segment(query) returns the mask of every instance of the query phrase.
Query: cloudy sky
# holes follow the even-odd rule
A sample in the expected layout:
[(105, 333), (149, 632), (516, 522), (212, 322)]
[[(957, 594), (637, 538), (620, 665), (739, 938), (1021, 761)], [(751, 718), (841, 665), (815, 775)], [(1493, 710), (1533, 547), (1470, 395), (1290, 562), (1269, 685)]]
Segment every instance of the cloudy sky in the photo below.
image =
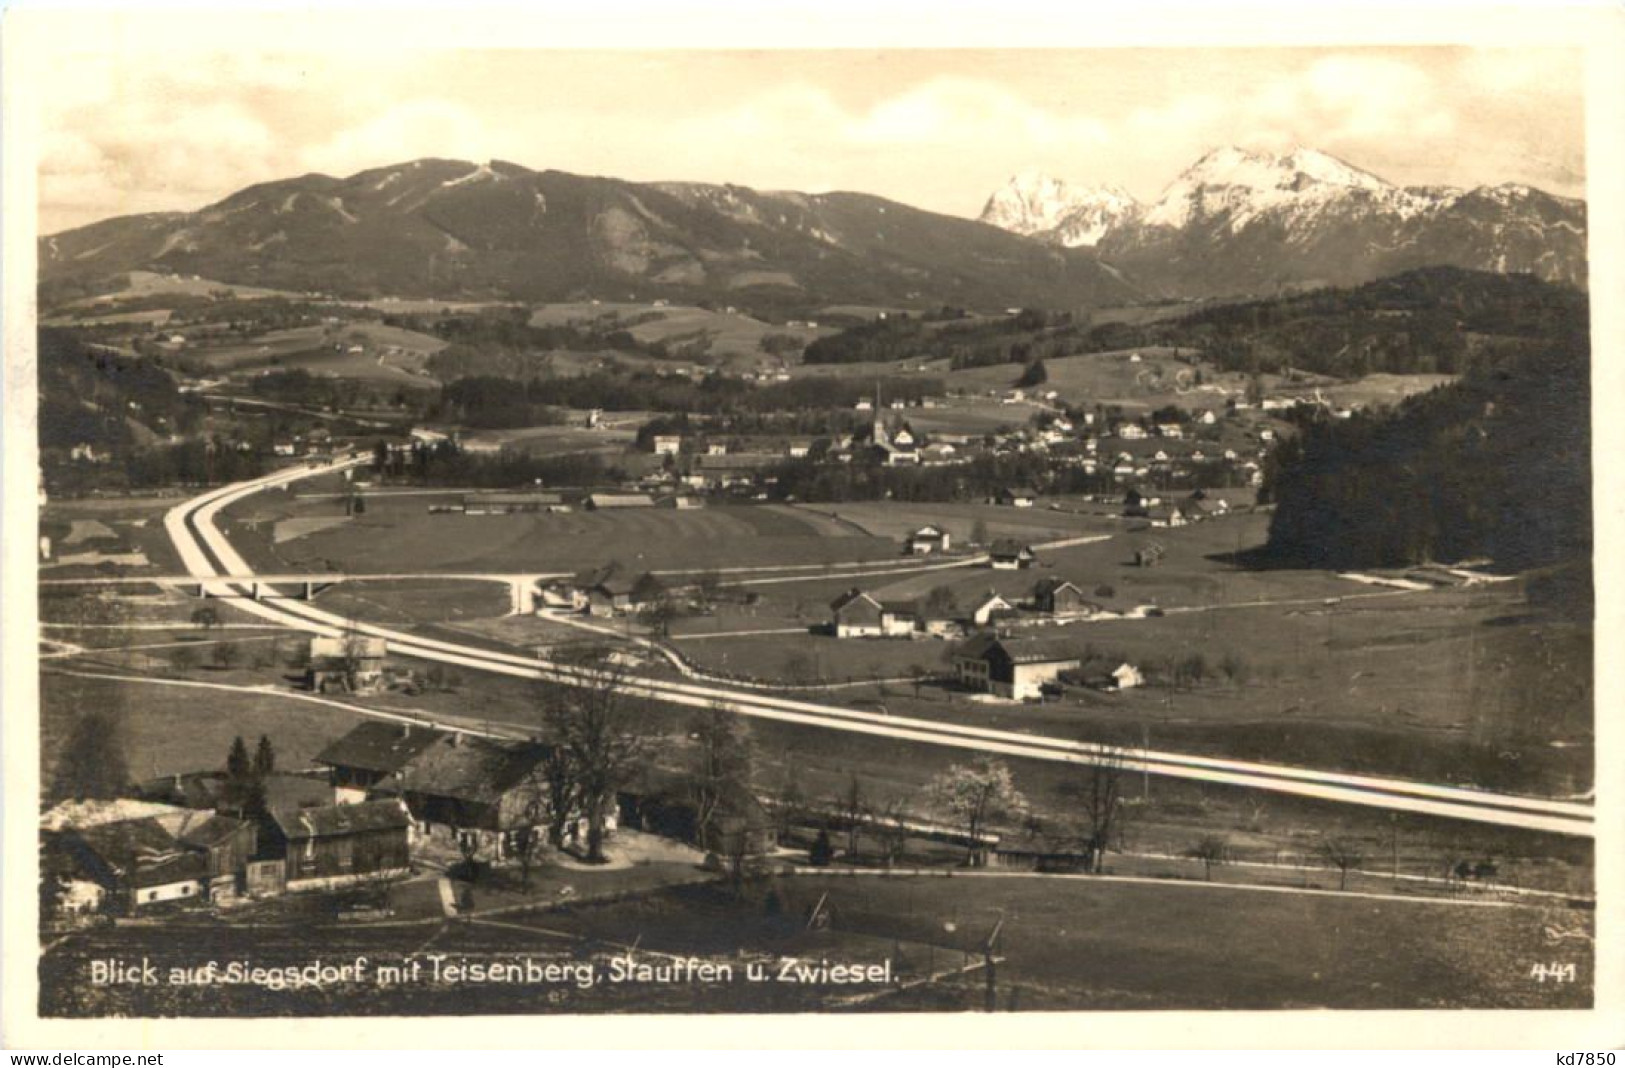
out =
[(682, 179), (812, 191), (862, 190), (945, 213), (975, 216), (990, 192), (1017, 171), (1038, 170), (1083, 182), (1111, 182), (1148, 201), (1204, 151), (1229, 143), (1257, 149), (1320, 148), (1399, 184), (1526, 182), (1564, 195), (1584, 195), (1583, 74), (1579, 53), (1558, 49), (1481, 50), (1460, 48), (913, 51), (479, 51), (169, 52), (159, 47), (75, 56), (55, 65), (41, 102), (40, 227), (46, 234), (121, 213), (198, 208), (252, 183), (313, 171), (336, 175), (425, 156), (488, 160), (641, 180)]

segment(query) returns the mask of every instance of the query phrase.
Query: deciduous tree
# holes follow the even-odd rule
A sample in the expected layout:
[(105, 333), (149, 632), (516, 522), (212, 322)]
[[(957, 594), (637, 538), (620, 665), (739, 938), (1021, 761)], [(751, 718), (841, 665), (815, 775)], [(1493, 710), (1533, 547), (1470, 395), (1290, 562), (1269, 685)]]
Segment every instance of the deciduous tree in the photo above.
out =
[(624, 671), (605, 648), (595, 647), (571, 654), (568, 664), (577, 681), (573, 685), (552, 690), (543, 710), (551, 743), (567, 750), (578, 802), (587, 823), (587, 862), (602, 863), (605, 859), (603, 848), (608, 817), (616, 803), (616, 792), (641, 766), (648, 748), (639, 724), (646, 720), (646, 701), (628, 694), (624, 681)]
[(1211, 834), (1202, 837), (1185, 852), (1188, 857), (1201, 861), (1204, 865), (1204, 873), (1207, 881), (1211, 881), (1213, 865), (1227, 863), (1229, 856), (1229, 841), (1222, 835)]
[(1340, 836), (1332, 836), (1319, 839), (1314, 848), (1314, 854), (1330, 867), (1336, 868), (1340, 874), (1340, 889), (1346, 890), (1349, 873), (1363, 863), (1365, 858), (1363, 851), (1357, 842)]
[(979, 839), (989, 821), (1025, 812), (1028, 807), (1025, 799), (1017, 789), (1008, 766), (996, 758), (983, 754), (968, 764), (955, 764), (931, 781), (927, 789), (928, 795), (939, 810), (965, 828), (967, 836), (967, 864), (974, 858), (979, 844)]
[(715, 851), (719, 843), (717, 820), (731, 799), (749, 790), (753, 763), (752, 747), (748, 730), (738, 715), (722, 708), (710, 707), (699, 713), (690, 724), (690, 735), (696, 746), (689, 788), (695, 806), (696, 826), (700, 848)]
[(130, 776), (126, 760), (122, 720), (110, 709), (91, 707), (81, 712), (73, 724), (56, 764), (52, 792), (55, 797), (81, 800), (90, 799), (109, 799), (119, 797), (129, 784)]

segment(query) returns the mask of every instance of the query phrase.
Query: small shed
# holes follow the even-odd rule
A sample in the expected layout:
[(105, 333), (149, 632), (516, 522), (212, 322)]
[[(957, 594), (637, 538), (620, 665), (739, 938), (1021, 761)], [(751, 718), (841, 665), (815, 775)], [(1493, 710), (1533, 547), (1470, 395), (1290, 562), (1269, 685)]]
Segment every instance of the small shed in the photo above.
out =
[(384, 638), (352, 634), (339, 637), (317, 636), (310, 641), (306, 679), (308, 688), (316, 692), (369, 692), (377, 689), (382, 682), (388, 644)]

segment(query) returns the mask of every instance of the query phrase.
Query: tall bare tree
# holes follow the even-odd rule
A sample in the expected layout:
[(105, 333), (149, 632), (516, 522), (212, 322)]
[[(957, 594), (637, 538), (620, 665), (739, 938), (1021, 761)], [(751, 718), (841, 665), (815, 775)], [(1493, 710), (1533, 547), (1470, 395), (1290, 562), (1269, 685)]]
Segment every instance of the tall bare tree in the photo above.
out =
[(905, 799), (900, 796), (893, 796), (874, 809), (874, 834), (877, 839), (885, 867), (891, 868), (903, 855), (909, 833)]
[(513, 847), (521, 870), (521, 888), (528, 891), (532, 870), (545, 841), (557, 846), (562, 844), (564, 825), (572, 813), (573, 785), (565, 778), (563, 799), (558, 798), (558, 783), (555, 777), (553, 756), (561, 751), (561, 747), (537, 743), (527, 756), (536, 757), (515, 789), (517, 824), (512, 834)]
[(1121, 843), (1128, 810), (1124, 802), (1124, 791), (1127, 780), (1125, 769), (1125, 750), (1115, 746), (1101, 746), (1096, 760), (1080, 769), (1080, 773), (1063, 785), (1062, 791), (1076, 807), (1082, 835), (1082, 843), (1087, 854), (1087, 870), (1098, 873), (1103, 870), (1105, 853), (1114, 842)]
[(774, 796), (773, 809), (777, 833), (780, 841), (786, 840), (791, 830), (803, 816), (807, 807), (807, 799), (801, 778), (800, 766), (793, 751), (786, 751), (780, 785)]
[(629, 694), (625, 682), (625, 671), (607, 648), (596, 646), (572, 652), (565, 662), (575, 681), (552, 695), (543, 708), (550, 743), (562, 747), (568, 756), (577, 804), (587, 823), (587, 862), (602, 863), (605, 859), (603, 848), (608, 818), (615, 805), (617, 790), (634, 776), (647, 753), (647, 740), (640, 727), (647, 718), (647, 701)]
[(1348, 874), (1365, 861), (1364, 852), (1358, 843), (1350, 839), (1336, 836), (1319, 839), (1314, 848), (1314, 854), (1329, 866), (1337, 869), (1340, 874), (1340, 889), (1347, 890)]
[(869, 814), (869, 800), (862, 781), (855, 772), (850, 774), (844, 788), (832, 798), (833, 806), (847, 833), (847, 844), (846, 855), (849, 862), (856, 862), (861, 833)]
[(360, 631), (359, 626), (352, 620), (346, 627), (342, 641), (342, 655), (346, 689), (350, 692), (356, 692), (359, 688), (359, 673), (368, 653), (370, 639)]
[(700, 848), (713, 851), (719, 848), (717, 819), (730, 800), (749, 790), (752, 773), (753, 755), (749, 732), (740, 716), (723, 708), (712, 706), (701, 711), (690, 724), (690, 733), (697, 746), (689, 788), (695, 805), (697, 831)]
[(1204, 864), (1205, 880), (1211, 881), (1213, 867), (1217, 864), (1225, 864), (1229, 859), (1230, 854), (1228, 838), (1217, 834), (1210, 834), (1204, 836), (1185, 852), (1187, 856), (1200, 861)]

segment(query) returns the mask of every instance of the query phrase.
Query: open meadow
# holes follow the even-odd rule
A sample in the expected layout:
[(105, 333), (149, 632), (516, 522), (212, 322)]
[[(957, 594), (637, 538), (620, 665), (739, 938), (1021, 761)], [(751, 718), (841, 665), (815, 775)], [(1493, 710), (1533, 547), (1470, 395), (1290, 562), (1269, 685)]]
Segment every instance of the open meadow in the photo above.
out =
[[(898, 544), (888, 539), (865, 536), (789, 510), (742, 505), (710, 507), (694, 511), (654, 508), (502, 515), (429, 514), (430, 504), (454, 504), (462, 497), (456, 492), (443, 496), (369, 496), (366, 512), (338, 525), (268, 547), (267, 567), (382, 573), (409, 573), (435, 571), (571, 572), (615, 561), (632, 570), (698, 570), (882, 559), (898, 555)], [(292, 515), (343, 513), (341, 500), (301, 500), (288, 495), (264, 494), (235, 516), (261, 527)], [(244, 549), (255, 547), (257, 538), (244, 538)]]
[[(901, 1011), (981, 1008), (985, 987), (981, 946), (998, 927), (995, 997), (1001, 1009), (1577, 1008), (1591, 1004), (1590, 916), (1559, 907), (1498, 907), (1082, 878), (853, 878), (804, 876), (774, 878), (735, 895), (716, 883), (670, 887), (628, 897), (435, 927), (330, 924), (322, 929), (321, 960), (333, 965), (368, 959), (368, 976), (319, 986), (181, 985), (93, 987), (86, 979), (93, 958), (148, 958), (161, 972), (245, 959), (268, 969), (303, 966), (314, 959), (308, 932), (216, 922), (193, 925), (182, 942), (158, 929), (135, 927), (86, 932), (58, 942), (41, 962), (42, 1010), (46, 1015), (257, 1015), (733, 1011)], [(431, 933), (443, 967), (529, 960), (572, 969), (547, 981), (471, 982), (468, 972), (434, 974), (420, 956), (420, 981), (379, 983), (379, 968), (408, 964)], [(846, 986), (745, 980), (744, 961), (760, 961), (772, 977), (783, 959), (888, 965), (898, 988), (881, 983)], [(629, 953), (637, 964), (659, 965), (690, 957), (724, 966), (702, 981), (667, 983), (614, 978), (613, 962)], [(1557, 954), (1576, 966), (1572, 983), (1539, 982), (1529, 966)], [(808, 929), (814, 908), (828, 920)], [(1567, 939), (1557, 953), (1552, 931)]]
[(835, 332), (827, 327), (781, 325), (760, 321), (742, 312), (715, 311), (690, 305), (580, 302), (542, 305), (534, 310), (529, 321), (534, 326), (598, 323), (625, 330), (641, 343), (662, 343), (675, 350), (691, 344), (702, 350), (702, 362), (708, 365), (741, 369), (779, 360), (761, 348), (762, 339), (773, 335), (793, 338), (802, 346), (815, 339)]
[(250, 340), (220, 343), (207, 340), (186, 347), (184, 356), (206, 367), (209, 372), (242, 377), (270, 370), (306, 370), (313, 374), (353, 379), (373, 384), (432, 389), (436, 384), (424, 368), (428, 357), (447, 344), (430, 336), (376, 323), (346, 323), (341, 326), (310, 325), (272, 331)]

